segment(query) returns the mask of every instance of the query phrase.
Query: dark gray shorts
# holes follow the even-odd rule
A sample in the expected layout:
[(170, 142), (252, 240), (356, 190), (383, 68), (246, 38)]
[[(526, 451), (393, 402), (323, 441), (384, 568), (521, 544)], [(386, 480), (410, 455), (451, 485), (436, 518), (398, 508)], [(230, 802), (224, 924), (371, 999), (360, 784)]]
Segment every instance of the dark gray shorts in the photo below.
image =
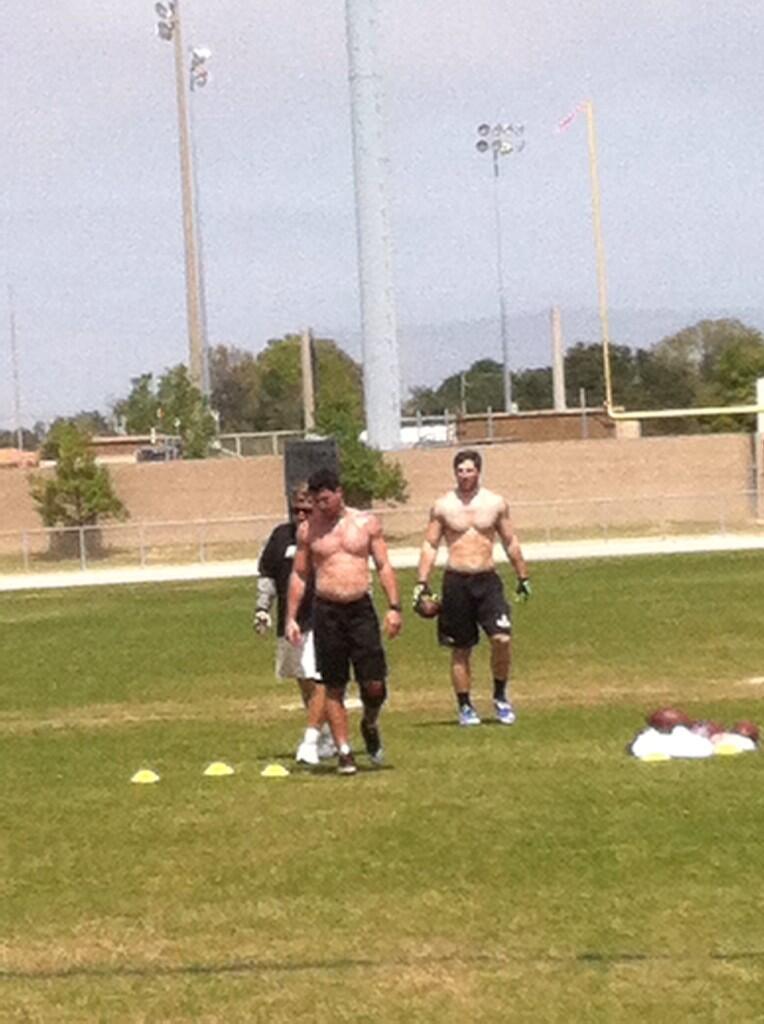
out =
[(498, 634), (511, 635), (511, 610), (505, 598), (501, 580), (495, 570), (472, 574), (447, 570), (444, 574), (441, 612), (438, 619), (438, 640), (441, 645), (459, 648), (475, 647), (479, 640), (479, 626), (489, 637)]
[(384, 682), (387, 674), (386, 661), (381, 639), (379, 623), (373, 603), (368, 595), (348, 603), (334, 602), (315, 596), (313, 630), (317, 668), (323, 684), (332, 687), (344, 687), (349, 680), (351, 664), (357, 684), (363, 684), (375, 681)]

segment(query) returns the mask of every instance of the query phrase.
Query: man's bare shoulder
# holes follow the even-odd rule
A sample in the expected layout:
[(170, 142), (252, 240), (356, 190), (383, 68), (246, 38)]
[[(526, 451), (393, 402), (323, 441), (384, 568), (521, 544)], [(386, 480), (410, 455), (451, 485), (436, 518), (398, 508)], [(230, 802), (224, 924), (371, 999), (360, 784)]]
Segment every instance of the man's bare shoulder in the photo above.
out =
[(375, 513), (370, 510), (366, 510), (353, 508), (346, 508), (345, 513), (344, 520), (346, 524), (352, 524), (354, 528), (368, 533), (372, 535), (381, 532), (381, 525), (379, 520)]
[(482, 486), (477, 495), (478, 502), (485, 507), (494, 507), (498, 510), (503, 510), (508, 508), (508, 503), (504, 497)]
[(450, 510), (459, 506), (459, 501), (455, 491), (452, 489), (439, 496), (432, 505), (432, 516), (438, 518)]

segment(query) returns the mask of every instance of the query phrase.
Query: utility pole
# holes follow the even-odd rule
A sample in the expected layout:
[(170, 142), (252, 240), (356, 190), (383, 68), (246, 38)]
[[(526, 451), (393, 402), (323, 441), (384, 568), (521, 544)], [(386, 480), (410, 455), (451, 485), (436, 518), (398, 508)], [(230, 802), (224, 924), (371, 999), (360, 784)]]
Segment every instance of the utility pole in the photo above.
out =
[(23, 451), (23, 430), (21, 424), (20, 379), (17, 345), (15, 314), (14, 295), (12, 287), (8, 285), (8, 292), (10, 331), (10, 340), (13, 392), (14, 425), (17, 441), (17, 448)]
[(550, 314), (552, 341), (553, 407), (555, 411), (564, 411), (566, 407), (565, 384), (564, 353), (560, 310), (558, 306), (553, 306)]
[(306, 432), (312, 432), (315, 427), (315, 398), (313, 364), (313, 337), (311, 328), (307, 328), (302, 331), (301, 342), (301, 365), (304, 419), (304, 428)]

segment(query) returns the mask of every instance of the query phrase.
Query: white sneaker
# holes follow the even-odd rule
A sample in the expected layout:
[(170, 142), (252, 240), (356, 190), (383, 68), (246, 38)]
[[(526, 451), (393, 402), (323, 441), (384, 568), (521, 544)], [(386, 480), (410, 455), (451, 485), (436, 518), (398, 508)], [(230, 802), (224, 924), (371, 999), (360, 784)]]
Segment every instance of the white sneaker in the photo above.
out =
[(465, 705), (459, 708), (458, 716), (459, 726), (476, 726), (481, 724), (481, 720), (475, 709), (470, 705)]
[(333, 738), (330, 734), (322, 734), (319, 739), (317, 746), (318, 756), (320, 760), (326, 760), (331, 759), (337, 756), (338, 750)]
[(303, 740), (298, 747), (296, 754), (296, 759), (297, 763), (316, 767), (319, 763), (319, 755), (318, 744), (314, 741)]
[(504, 701), (494, 701), (495, 712), (497, 721), (502, 724), (507, 725), (511, 725), (515, 723), (516, 719), (516, 715), (511, 703)]

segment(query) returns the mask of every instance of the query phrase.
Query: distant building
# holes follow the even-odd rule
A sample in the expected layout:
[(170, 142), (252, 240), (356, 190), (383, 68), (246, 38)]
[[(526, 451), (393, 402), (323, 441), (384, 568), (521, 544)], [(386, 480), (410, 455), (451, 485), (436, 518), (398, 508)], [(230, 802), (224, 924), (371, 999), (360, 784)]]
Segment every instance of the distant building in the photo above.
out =
[(177, 438), (153, 432), (148, 434), (138, 435), (92, 436), (88, 445), (99, 463), (125, 463), (149, 461), (165, 461), (180, 457), (180, 449)]
[(14, 448), (0, 448), (0, 468), (36, 468), (39, 464), (39, 454), (35, 452), (26, 451)]

